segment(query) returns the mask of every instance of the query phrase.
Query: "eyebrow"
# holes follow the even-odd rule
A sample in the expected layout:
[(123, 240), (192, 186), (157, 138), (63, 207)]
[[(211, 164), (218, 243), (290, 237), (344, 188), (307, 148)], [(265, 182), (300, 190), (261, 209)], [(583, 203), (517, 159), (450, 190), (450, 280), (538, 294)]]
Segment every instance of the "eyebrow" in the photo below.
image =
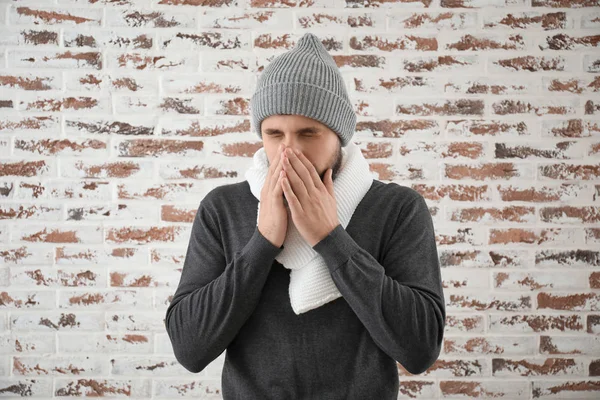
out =
[[(321, 130), (317, 127), (305, 127), (303, 128), (299, 129), (295, 132), (298, 134), (305, 133), (317, 133)], [(265, 129), (264, 133), (267, 134), (281, 133), (283, 132), (279, 129), (275, 128), (267, 128), (269, 129)]]

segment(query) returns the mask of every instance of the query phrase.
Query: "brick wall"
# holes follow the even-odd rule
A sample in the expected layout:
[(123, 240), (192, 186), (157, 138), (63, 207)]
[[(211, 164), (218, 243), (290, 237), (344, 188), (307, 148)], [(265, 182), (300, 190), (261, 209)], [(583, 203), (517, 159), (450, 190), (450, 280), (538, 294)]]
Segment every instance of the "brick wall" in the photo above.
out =
[(249, 106), (256, 78), (274, 56), (291, 48), (307, 29), (320, 36), (344, 74), (358, 118), (355, 138), (380, 180), (413, 187), (427, 199), (435, 222), (448, 310), (445, 346), (438, 362), (423, 375), (412, 376), (399, 365), (402, 398), (592, 399), (600, 394), (600, 0), (400, 0), (392, 1), (316, 0), (312, 2), (240, 0), (0, 0), (0, 283), (2, 287), (0, 387), (4, 395), (49, 397), (91, 395), (151, 398), (220, 398), (220, 374), (224, 354), (199, 375), (188, 373), (175, 360), (162, 321), (178, 281), (194, 215), (201, 198), (214, 187), (242, 180), (261, 141), (251, 132)]

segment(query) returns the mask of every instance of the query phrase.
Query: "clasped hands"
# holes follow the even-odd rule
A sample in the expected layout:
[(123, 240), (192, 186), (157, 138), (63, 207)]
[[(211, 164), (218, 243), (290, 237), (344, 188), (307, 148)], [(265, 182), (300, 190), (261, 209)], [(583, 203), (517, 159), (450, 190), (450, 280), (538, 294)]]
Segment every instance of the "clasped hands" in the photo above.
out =
[(331, 168), (327, 170), (322, 181), (317, 171), (310, 161), (300, 152), (287, 148), (282, 154), (285, 174), (281, 182), (285, 197), (289, 206), (294, 224), (301, 235), (312, 247), (326, 237), (339, 223), (337, 212), (337, 205), (334, 193)]

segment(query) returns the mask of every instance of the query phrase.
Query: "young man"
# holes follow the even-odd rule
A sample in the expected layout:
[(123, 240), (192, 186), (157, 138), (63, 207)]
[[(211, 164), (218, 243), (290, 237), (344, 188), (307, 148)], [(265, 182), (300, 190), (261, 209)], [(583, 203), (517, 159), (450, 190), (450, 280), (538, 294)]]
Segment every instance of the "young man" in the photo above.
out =
[(179, 285), (167, 310), (165, 323), (177, 360), (189, 371), (200, 372), (227, 349), (221, 380), (223, 399), (397, 399), (399, 386), (398, 362), (412, 374), (421, 374), (433, 364), (441, 351), (446, 315), (433, 223), (424, 197), (410, 188), (373, 179), (362, 153), (351, 140), (357, 122), (340, 71), (315, 34), (306, 33), (293, 49), (274, 59), (262, 73), (251, 102), (254, 129), (263, 142), (244, 181), (215, 188), (201, 201), (195, 218)]

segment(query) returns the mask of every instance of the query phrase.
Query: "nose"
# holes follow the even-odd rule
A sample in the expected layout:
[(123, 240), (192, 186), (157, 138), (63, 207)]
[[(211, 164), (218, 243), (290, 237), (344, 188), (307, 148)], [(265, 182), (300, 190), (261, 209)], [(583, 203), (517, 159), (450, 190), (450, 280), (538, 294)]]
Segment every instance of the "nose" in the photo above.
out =
[(293, 149), (291, 150), (298, 149), (298, 148), (299, 147), (290, 141), (285, 141), (281, 143), (279, 147), (280, 151), (283, 151), (287, 149)]

